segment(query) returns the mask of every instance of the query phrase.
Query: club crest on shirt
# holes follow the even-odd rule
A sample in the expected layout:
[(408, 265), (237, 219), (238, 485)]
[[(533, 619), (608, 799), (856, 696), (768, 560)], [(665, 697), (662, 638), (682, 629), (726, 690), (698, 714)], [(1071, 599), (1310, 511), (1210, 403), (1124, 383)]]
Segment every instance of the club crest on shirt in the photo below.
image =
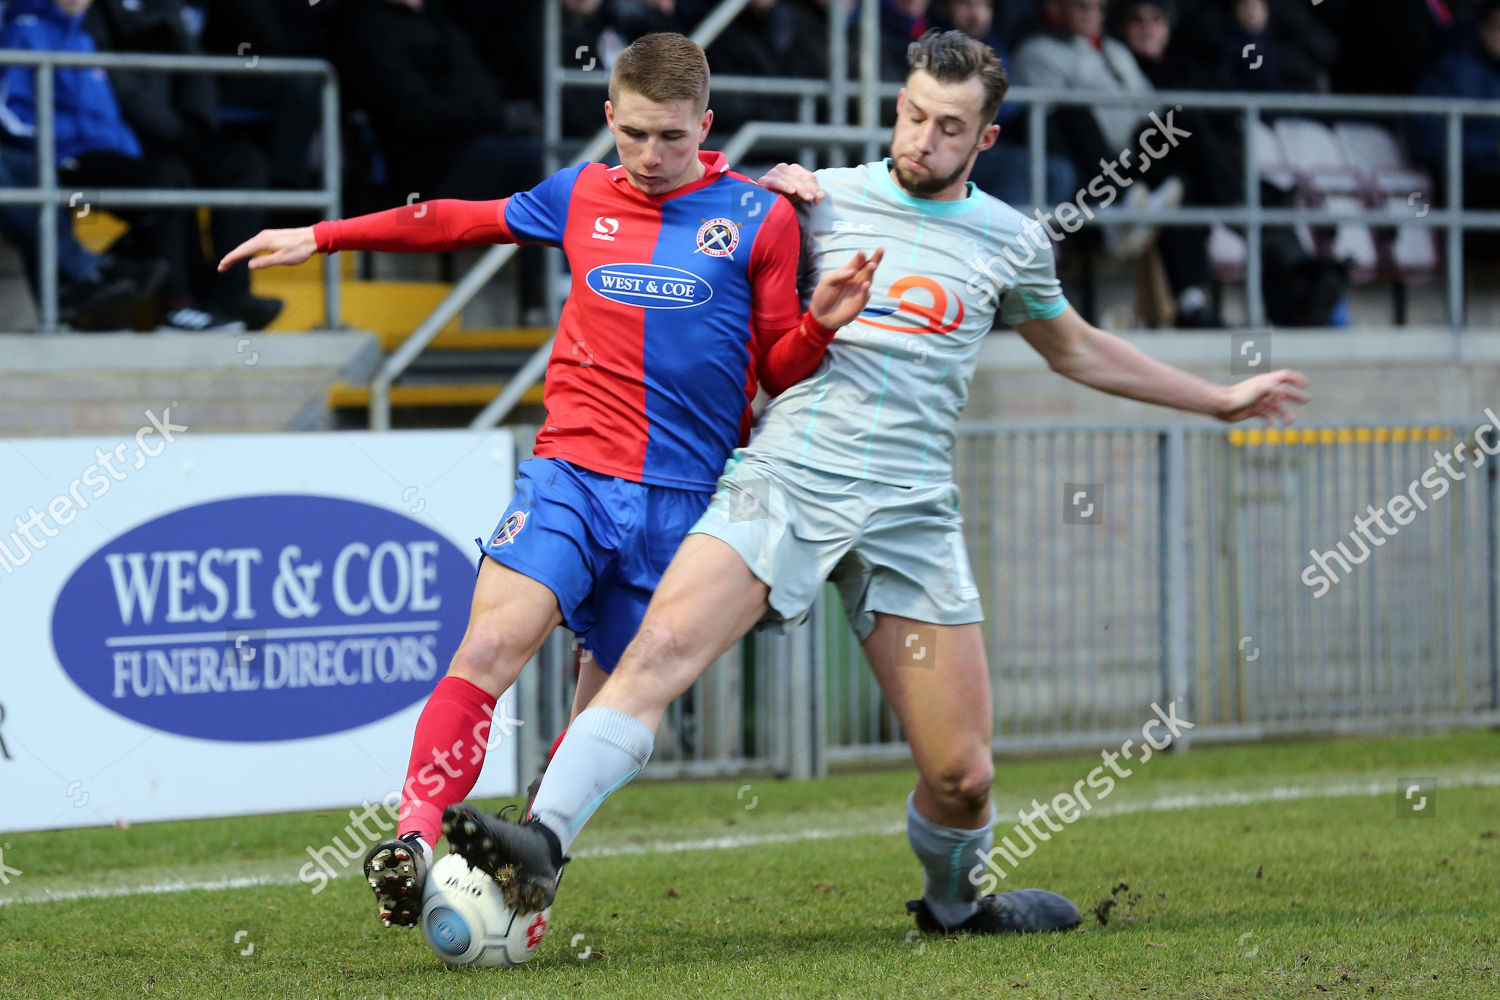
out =
[(511, 543), (523, 528), (527, 518), (527, 512), (518, 510), (511, 513), (501, 525), (490, 543), (491, 548)]
[(721, 217), (705, 220), (697, 232), (696, 237), (697, 248), (694, 252), (702, 252), (710, 256), (723, 258), (731, 257), (740, 240), (739, 227), (730, 219)]

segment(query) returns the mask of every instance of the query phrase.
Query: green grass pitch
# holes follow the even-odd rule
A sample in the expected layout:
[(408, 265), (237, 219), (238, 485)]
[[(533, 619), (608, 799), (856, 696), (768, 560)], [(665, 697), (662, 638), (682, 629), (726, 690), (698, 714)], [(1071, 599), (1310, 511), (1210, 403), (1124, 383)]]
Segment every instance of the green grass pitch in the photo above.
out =
[[(543, 946), (528, 965), (512, 970), (448, 970), (414, 932), (383, 929), (359, 877), (338, 878), (316, 895), (296, 877), (309, 848), (326, 844), (348, 824), (348, 810), (0, 836), (7, 873), (0, 897), (0, 998), (270, 998), (738, 998), (1211, 998), (1354, 997), (1500, 998), (1500, 734), (1467, 731), (1449, 735), (1212, 747), (1156, 757), (1021, 863), (1004, 887), (1042, 886), (1068, 894), (1086, 915), (1083, 927), (1068, 934), (998, 939), (917, 937), (902, 902), (919, 894), (920, 875), (902, 833), (910, 769), (847, 773), (805, 784), (764, 779), (634, 784), (609, 800), (577, 845)], [(998, 761), (995, 789), (1004, 832), (1024, 804), (1069, 788), (1099, 762), (1098, 755)], [(1420, 815), (1401, 812), (1396, 783), (1403, 777), (1436, 777), (1436, 791)], [(261, 881), (250, 888), (190, 888), (227, 877)]]

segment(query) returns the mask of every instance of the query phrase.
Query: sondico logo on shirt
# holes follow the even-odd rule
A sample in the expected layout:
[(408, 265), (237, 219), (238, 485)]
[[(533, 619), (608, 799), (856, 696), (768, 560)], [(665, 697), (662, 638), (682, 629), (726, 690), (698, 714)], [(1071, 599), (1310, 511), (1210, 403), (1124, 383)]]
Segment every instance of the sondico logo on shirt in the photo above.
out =
[(592, 238), (611, 242), (615, 241), (615, 236), (619, 228), (618, 220), (608, 217), (597, 217), (594, 226), (594, 232), (591, 234)]

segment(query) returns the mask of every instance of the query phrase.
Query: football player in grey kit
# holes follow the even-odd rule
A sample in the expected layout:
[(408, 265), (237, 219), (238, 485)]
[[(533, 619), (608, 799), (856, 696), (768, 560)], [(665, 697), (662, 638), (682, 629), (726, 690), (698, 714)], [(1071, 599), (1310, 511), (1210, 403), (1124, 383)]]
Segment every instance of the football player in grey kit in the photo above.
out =
[[(956, 421), (966, 398), (980, 344), (998, 313), (1061, 375), (1106, 392), (1233, 421), (1254, 417), (1290, 420), (1287, 404), (1306, 401), (1303, 376), (1285, 369), (1222, 387), (1165, 365), (1083, 320), (1064, 298), (1055, 275), (1051, 245), (1037, 224), (966, 182), (976, 154), (994, 144), (999, 128), (992, 124), (1008, 84), (1003, 67), (990, 48), (957, 32), (930, 33), (914, 45), (887, 161), (814, 173), (783, 165), (761, 183), (799, 201), (811, 268), (826, 273), (860, 250), (887, 249), (864, 314), (837, 334), (816, 373), (769, 403), (751, 442), (732, 456), (711, 506), (679, 548), (616, 671), (569, 729), (550, 764), (525, 823), (485, 816), (466, 804), (449, 808), (443, 826), (455, 850), (492, 875), (513, 866), (504, 882), (509, 903), (527, 911), (550, 905), (568, 847), (600, 803), (645, 766), (664, 709), (713, 661), (760, 621), (802, 617), (827, 579), (834, 582), (876, 677), (911, 747), (920, 776), (907, 802), (908, 836), (925, 876), (924, 894), (906, 905), (922, 931), (987, 933), (1061, 930), (1077, 925), (1078, 909), (1062, 895), (1035, 888), (980, 896), (983, 853), (991, 847), (992, 710), (979, 595), (968, 564), (951, 464)], [(931, 657), (924, 670), (910, 668), (905, 638), (924, 628)]]

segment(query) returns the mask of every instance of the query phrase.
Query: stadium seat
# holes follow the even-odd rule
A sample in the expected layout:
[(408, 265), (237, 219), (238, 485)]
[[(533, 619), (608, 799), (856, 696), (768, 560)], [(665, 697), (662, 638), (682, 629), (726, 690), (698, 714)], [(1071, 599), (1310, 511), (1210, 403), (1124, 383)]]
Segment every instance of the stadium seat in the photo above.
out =
[[(1430, 174), (1409, 164), (1397, 139), (1386, 129), (1376, 124), (1345, 122), (1335, 125), (1334, 132), (1347, 160), (1363, 177), (1372, 205), (1397, 213), (1410, 212), (1416, 214), (1431, 201), (1433, 186)], [(1413, 224), (1398, 227), (1386, 246), (1385, 271), (1391, 277), (1409, 283), (1432, 281), (1437, 272), (1439, 261), (1434, 232), (1429, 228)]]
[[(1301, 118), (1282, 118), (1276, 122), (1274, 130), (1289, 163), (1293, 163), (1307, 203), (1320, 205), (1329, 210), (1356, 216), (1367, 209), (1367, 188), (1361, 175), (1354, 169), (1334, 133), (1321, 123)], [(1381, 274), (1380, 254), (1370, 227), (1354, 222), (1341, 222), (1336, 225), (1325, 252), (1334, 259), (1349, 262), (1351, 281), (1360, 285), (1376, 280)]]
[[(1255, 165), (1261, 181), (1289, 194), (1298, 189), (1298, 178), (1275, 131), (1258, 119), (1252, 122), (1252, 148)], [(1316, 257), (1319, 252), (1311, 231), (1307, 225), (1298, 223), (1293, 229), (1305, 252)]]
[(1244, 280), (1248, 250), (1245, 238), (1225, 225), (1217, 223), (1211, 227), (1208, 244), (1208, 251), (1213, 272), (1216, 279), (1221, 282), (1236, 282)]

